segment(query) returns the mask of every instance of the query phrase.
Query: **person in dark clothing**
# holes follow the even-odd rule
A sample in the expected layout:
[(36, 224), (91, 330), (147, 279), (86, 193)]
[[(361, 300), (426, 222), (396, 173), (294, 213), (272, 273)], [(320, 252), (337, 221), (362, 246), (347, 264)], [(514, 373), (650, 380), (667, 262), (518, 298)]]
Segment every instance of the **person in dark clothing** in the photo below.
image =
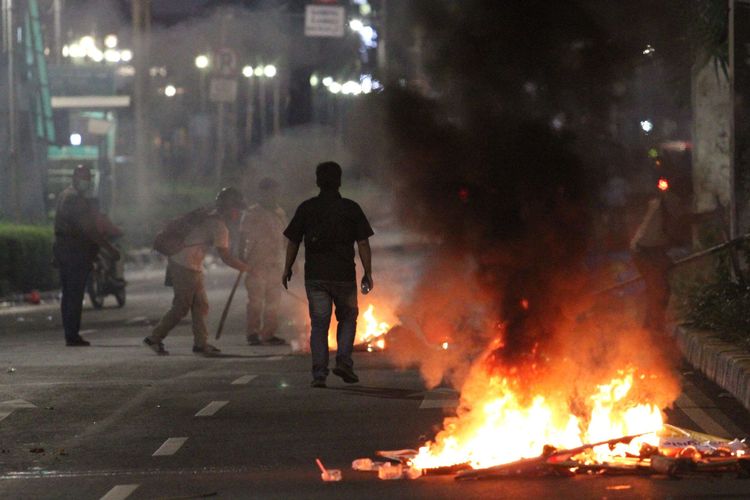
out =
[(53, 252), (55, 263), (59, 269), (62, 293), (61, 310), (66, 346), (87, 346), (91, 344), (79, 335), (81, 323), (82, 305), (88, 275), (100, 247), (106, 248), (114, 260), (120, 260), (120, 253), (101, 234), (97, 229), (96, 220), (96, 211), (85, 195), (91, 184), (92, 175), (90, 169), (83, 165), (78, 165), (74, 171), (71, 186), (59, 193), (54, 224), (55, 240), (53, 246)]
[(326, 387), (326, 378), (329, 372), (328, 331), (334, 305), (338, 322), (337, 333), (338, 349), (333, 373), (341, 377), (347, 384), (360, 381), (353, 370), (352, 354), (358, 314), (354, 243), (356, 242), (364, 271), (362, 282), (363, 294), (373, 288), (369, 239), (374, 233), (363, 211), (356, 202), (341, 197), (339, 193), (342, 170), (336, 162), (323, 162), (316, 167), (317, 184), (320, 189), (319, 195), (304, 202), (298, 207), (284, 234), (288, 240), (282, 283), (285, 288), (292, 277), (292, 268), (301, 242), (305, 244), (305, 286), (308, 299), (311, 322), (310, 346), (312, 353), (312, 387)]
[(646, 308), (643, 328), (660, 335), (666, 332), (666, 314), (671, 294), (669, 275), (673, 262), (668, 253), (669, 248), (689, 242), (690, 226), (714, 219), (720, 212), (720, 204), (715, 212), (692, 213), (686, 201), (690, 198), (686, 186), (690, 180), (674, 176), (672, 181), (662, 176), (657, 182), (658, 194), (649, 199), (646, 213), (630, 244), (633, 262), (645, 282)]

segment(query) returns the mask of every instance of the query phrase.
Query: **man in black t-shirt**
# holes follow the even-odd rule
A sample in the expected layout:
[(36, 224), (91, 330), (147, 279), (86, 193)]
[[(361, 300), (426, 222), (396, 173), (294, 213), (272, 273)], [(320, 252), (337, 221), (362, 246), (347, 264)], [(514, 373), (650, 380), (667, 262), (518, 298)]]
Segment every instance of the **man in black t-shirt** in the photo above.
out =
[(311, 320), (311, 332), (310, 343), (313, 361), (312, 371), (313, 375), (312, 387), (326, 387), (326, 378), (328, 374), (328, 332), (334, 304), (338, 321), (337, 334), (338, 348), (334, 373), (348, 383), (355, 383), (359, 380), (353, 369), (352, 354), (358, 316), (354, 245), (356, 241), (364, 272), (362, 287), (364, 294), (373, 288), (369, 239), (374, 233), (360, 206), (355, 202), (341, 197), (338, 190), (341, 184), (342, 169), (336, 162), (323, 162), (316, 167), (317, 185), (321, 190), (319, 195), (304, 202), (299, 206), (284, 234), (288, 238), (285, 265), (282, 282), (285, 289), (292, 276), (292, 267), (302, 241), (305, 245), (305, 284)]

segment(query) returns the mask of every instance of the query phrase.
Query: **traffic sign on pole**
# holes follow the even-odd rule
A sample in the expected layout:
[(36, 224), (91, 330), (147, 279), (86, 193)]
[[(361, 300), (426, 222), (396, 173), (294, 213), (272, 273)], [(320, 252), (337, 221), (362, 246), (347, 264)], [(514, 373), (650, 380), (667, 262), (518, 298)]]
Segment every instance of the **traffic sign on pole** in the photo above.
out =
[(325, 37), (340, 38), (344, 36), (345, 32), (345, 23), (346, 15), (344, 6), (314, 5), (307, 5), (305, 13), (305, 36), (312, 37)]

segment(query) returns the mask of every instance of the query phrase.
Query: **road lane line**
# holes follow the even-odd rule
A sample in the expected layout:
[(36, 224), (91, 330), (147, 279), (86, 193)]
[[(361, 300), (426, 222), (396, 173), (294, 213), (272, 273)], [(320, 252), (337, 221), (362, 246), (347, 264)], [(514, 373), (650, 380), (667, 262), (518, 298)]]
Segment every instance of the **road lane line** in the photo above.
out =
[(198, 417), (212, 416), (218, 412), (222, 408), (227, 405), (229, 401), (213, 401), (194, 415)]
[(9, 409), (7, 410), (0, 410), (0, 421), (4, 420), (7, 417), (13, 413), (13, 409)]
[(97, 330), (95, 329), (86, 329), (88, 330), (83, 330), (79, 332), (79, 335), (92, 334), (97, 332)]
[(698, 425), (700, 426), (705, 433), (725, 438), (731, 437), (729, 432), (709, 415), (705, 410), (701, 408), (688, 396), (683, 391), (677, 399), (675, 403), (679, 409)]
[(245, 385), (256, 378), (257, 378), (257, 375), (244, 375), (231, 382), (231, 385)]
[(139, 486), (139, 484), (127, 484), (123, 485), (117, 485), (113, 487), (110, 491), (103, 496), (100, 500), (124, 500), (134, 492)]
[(177, 438), (169, 438), (154, 452), (152, 456), (167, 456), (174, 455), (184, 444), (188, 438), (186, 437), (179, 437)]
[(125, 324), (128, 325), (147, 321), (148, 319), (147, 317), (143, 316), (136, 316), (125, 321)]

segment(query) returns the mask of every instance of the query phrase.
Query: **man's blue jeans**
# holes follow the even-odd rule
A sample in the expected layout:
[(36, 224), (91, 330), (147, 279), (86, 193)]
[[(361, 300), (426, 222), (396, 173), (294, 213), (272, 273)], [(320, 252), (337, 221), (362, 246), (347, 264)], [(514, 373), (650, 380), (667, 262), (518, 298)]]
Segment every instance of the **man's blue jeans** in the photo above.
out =
[(358, 314), (356, 282), (306, 281), (305, 286), (309, 304), (309, 310), (311, 321), (311, 331), (310, 342), (313, 364), (312, 372), (314, 378), (325, 379), (329, 373), (328, 366), (329, 359), (328, 332), (332, 314), (332, 306), (335, 306), (335, 312), (338, 323), (337, 332), (337, 341), (338, 347), (335, 365), (353, 368), (352, 354)]

